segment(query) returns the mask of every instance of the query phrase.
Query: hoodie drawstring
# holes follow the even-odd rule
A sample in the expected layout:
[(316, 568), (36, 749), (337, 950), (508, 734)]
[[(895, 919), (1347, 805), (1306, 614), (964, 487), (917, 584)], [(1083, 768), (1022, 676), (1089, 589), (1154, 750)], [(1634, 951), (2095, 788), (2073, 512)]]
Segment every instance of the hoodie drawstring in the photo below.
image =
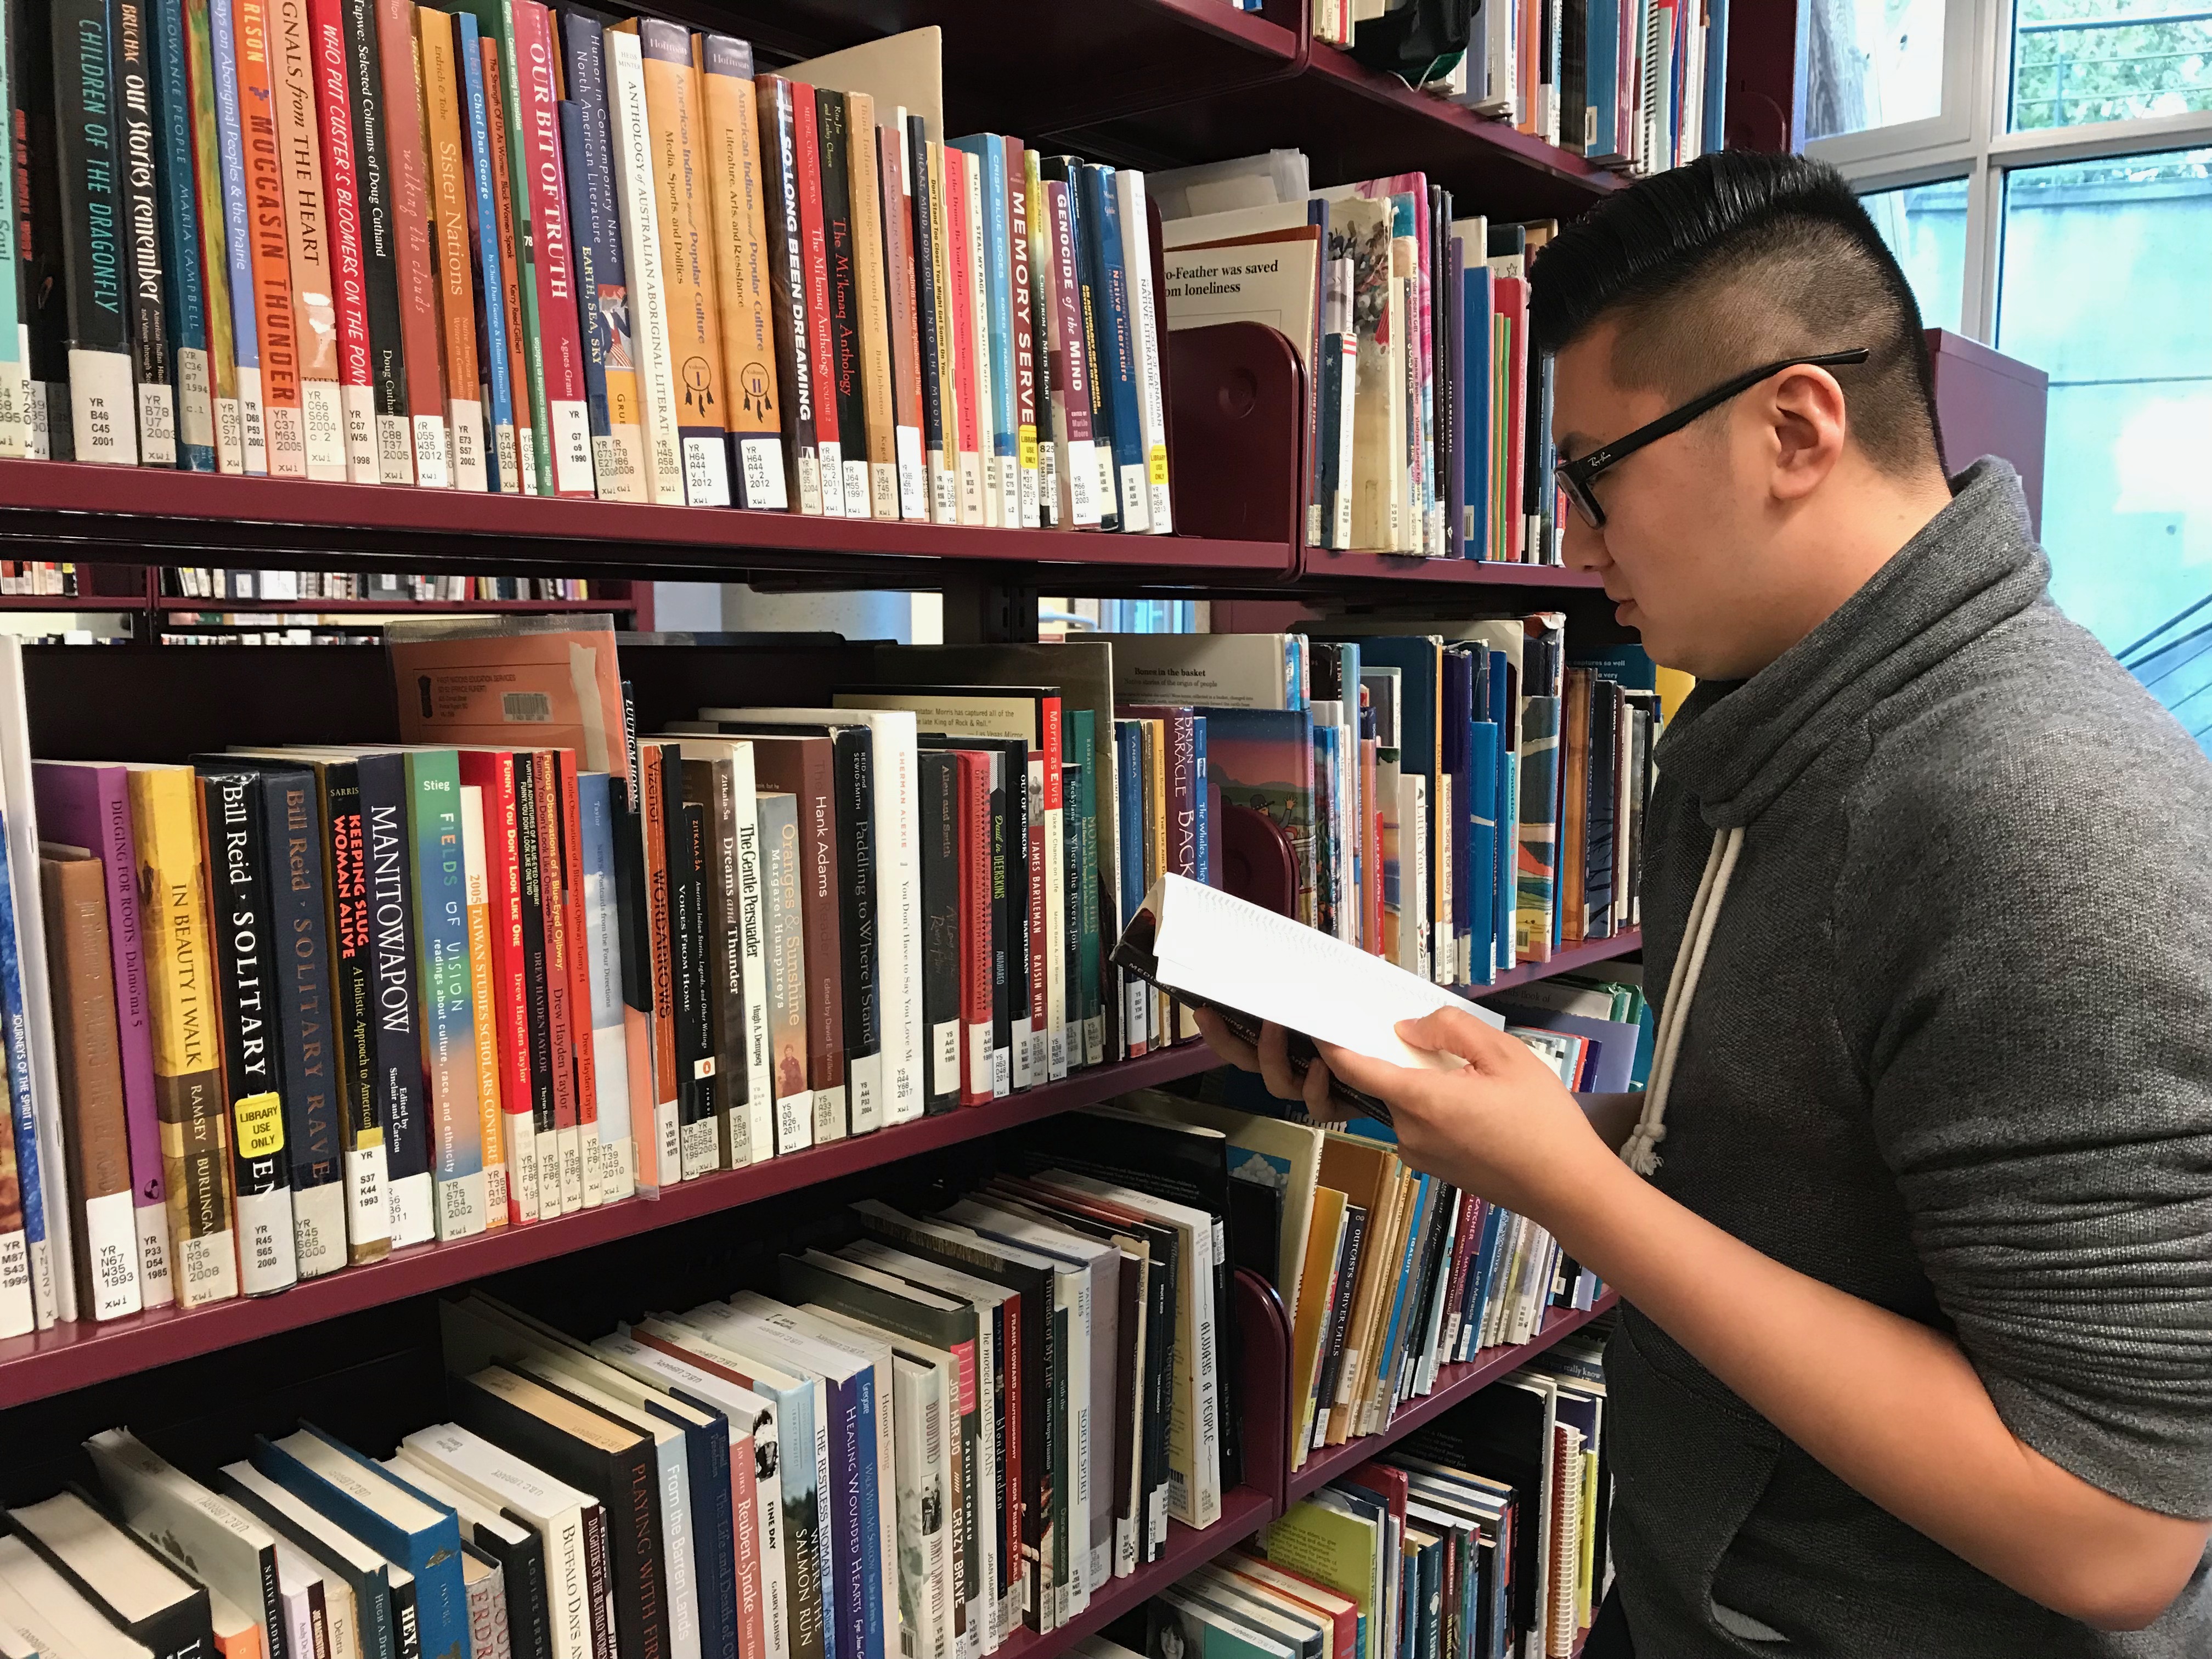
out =
[(1656, 1036), (1654, 1073), (1634, 1130), (1620, 1151), (1620, 1158), (1637, 1173), (1649, 1178), (1659, 1166), (1657, 1146), (1666, 1134), (1664, 1117), (1682, 1034), (1720, 911), (1742, 843), (1744, 829), (1738, 825), (1722, 832), (1713, 842), (1669, 979), (1666, 1003)]

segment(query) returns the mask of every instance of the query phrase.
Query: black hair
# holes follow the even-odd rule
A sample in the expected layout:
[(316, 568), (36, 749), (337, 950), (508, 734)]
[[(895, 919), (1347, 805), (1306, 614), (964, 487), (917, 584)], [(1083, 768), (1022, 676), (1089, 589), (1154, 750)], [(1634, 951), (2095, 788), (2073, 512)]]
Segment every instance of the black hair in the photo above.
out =
[(1899, 265), (1849, 185), (1832, 167), (1799, 156), (1733, 149), (1714, 152), (1609, 196), (1561, 230), (1532, 264), (1531, 329), (1539, 349), (1557, 352), (1606, 320), (1620, 325), (1613, 368), (1624, 385), (1658, 386), (1685, 398), (1761, 362), (1790, 356), (1869, 348), (1869, 362), (1834, 371), (1847, 396), (1850, 437), (1884, 471), (1902, 474), (1942, 459), (1935, 414), (1932, 373), (1916, 300)]

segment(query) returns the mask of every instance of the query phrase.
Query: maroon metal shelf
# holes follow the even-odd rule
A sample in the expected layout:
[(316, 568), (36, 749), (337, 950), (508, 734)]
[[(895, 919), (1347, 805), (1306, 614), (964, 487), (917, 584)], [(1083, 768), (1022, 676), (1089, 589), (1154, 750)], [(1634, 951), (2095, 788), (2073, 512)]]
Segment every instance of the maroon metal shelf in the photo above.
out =
[(1411, 556), (1308, 548), (1304, 550), (1303, 575), (1310, 585), (1401, 583), (1422, 586), (1499, 586), (1588, 590), (1601, 590), (1602, 580), (1595, 573), (1550, 564)]
[(1288, 1477), (1287, 1499), (1294, 1502), (1376, 1455), (1413, 1429), (1512, 1372), (1616, 1305), (1617, 1293), (1607, 1291), (1589, 1310), (1552, 1310), (1541, 1330), (1527, 1343), (1484, 1349), (1470, 1362), (1441, 1367), (1436, 1388), (1429, 1395), (1402, 1403), (1382, 1431), (1317, 1451)]
[(377, 1263), (343, 1269), (268, 1297), (238, 1299), (186, 1312), (167, 1309), (100, 1325), (72, 1324), (0, 1343), (0, 1413), (21, 1404), (594, 1246), (865, 1170), (1203, 1071), (1214, 1062), (1204, 1045), (1193, 1043), (1121, 1064), (1094, 1068), (1018, 1096), (821, 1146), (665, 1188), (659, 1200), (632, 1199), (542, 1224), (502, 1229), (465, 1239), (411, 1249)]
[(1640, 928), (1626, 928), (1607, 938), (1557, 948), (1547, 961), (1521, 963), (1492, 983), (1471, 988), (1470, 994), (1479, 997), (1577, 970), (1581, 968), (1638, 951), (1643, 945)]
[(593, 598), (580, 599), (484, 599), (438, 600), (335, 599), (304, 599), (296, 600), (212, 599), (163, 596), (154, 601), (156, 611), (166, 615), (309, 615), (370, 614), (374, 615), (568, 614), (632, 611), (637, 603), (630, 598)]

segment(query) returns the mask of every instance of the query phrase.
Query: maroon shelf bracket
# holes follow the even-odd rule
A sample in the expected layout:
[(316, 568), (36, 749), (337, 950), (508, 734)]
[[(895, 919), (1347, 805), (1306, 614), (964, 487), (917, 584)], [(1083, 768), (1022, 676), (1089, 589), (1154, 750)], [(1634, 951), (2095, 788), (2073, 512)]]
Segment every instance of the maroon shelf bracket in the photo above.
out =
[(1285, 551), (1285, 580), (1295, 577), (1303, 537), (1306, 469), (1304, 371), (1290, 343), (1276, 330), (1258, 323), (1236, 322), (1175, 331), (1168, 336), (1172, 399), (1169, 410), (1176, 524), (1178, 534), (1282, 544)]
[(1223, 1407), (1240, 1413), (1244, 1484), (1265, 1492), (1276, 1515), (1285, 1507), (1289, 1470), (1292, 1332), (1280, 1297), (1273, 1285), (1249, 1269), (1238, 1269), (1235, 1276), (1235, 1297), (1241, 1356), (1238, 1398)]

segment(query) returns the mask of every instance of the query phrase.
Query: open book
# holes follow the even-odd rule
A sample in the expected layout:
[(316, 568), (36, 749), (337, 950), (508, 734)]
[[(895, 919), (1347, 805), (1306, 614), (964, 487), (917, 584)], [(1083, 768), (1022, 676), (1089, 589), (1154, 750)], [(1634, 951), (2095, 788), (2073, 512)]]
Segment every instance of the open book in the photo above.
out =
[[(1301, 1077), (1316, 1054), (1314, 1039), (1325, 1040), (1367, 1056), (1411, 1067), (1451, 1070), (1466, 1063), (1455, 1055), (1414, 1048), (1395, 1036), (1395, 1024), (1447, 1007), (1459, 1008), (1501, 1030), (1502, 1018), (1383, 959), (1236, 896), (1173, 873), (1157, 881), (1114, 949), (1113, 961), (1192, 1006), (1212, 1010), (1239, 1036), (1255, 1043), (1263, 1021), (1285, 1028), (1291, 1067)], [(1332, 1096), (1358, 1115), (1391, 1121), (1384, 1103), (1338, 1079)]]

